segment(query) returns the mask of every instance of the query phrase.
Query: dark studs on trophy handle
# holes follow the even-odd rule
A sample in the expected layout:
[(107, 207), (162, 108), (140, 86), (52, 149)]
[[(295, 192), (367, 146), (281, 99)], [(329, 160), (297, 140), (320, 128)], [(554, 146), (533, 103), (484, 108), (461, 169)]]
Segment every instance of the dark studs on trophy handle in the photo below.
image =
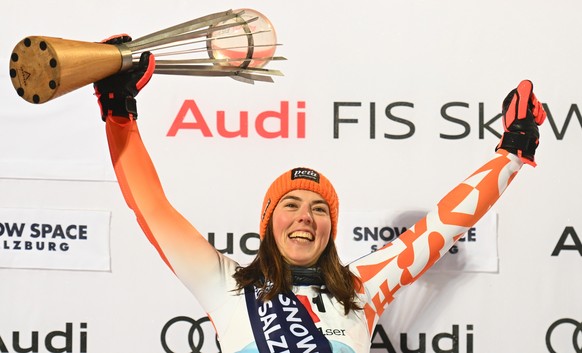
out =
[[(55, 68), (57, 67), (57, 61), (55, 58), (51, 58), (51, 59), (49, 62), (49, 66), (54, 69)], [(49, 88), (51, 88), (53, 90), (57, 88), (57, 84), (55, 80), (50, 80), (49, 83)]]
[[(18, 54), (16, 53), (12, 53), (11, 58), (12, 61), (14, 62), (18, 62), (19, 58)], [(12, 78), (16, 78), (17, 74), (17, 71), (14, 69), (10, 69), (10, 77)], [(21, 87), (20, 87), (16, 89), (18, 95), (21, 97), (24, 95), (24, 89)], [(28, 45), (26, 41), (28, 38), (24, 40), (25, 45), (29, 46), (30, 46), (30, 40), (28, 40)]]
[[(41, 51), (36, 53), (40, 54), (47, 51), (48, 47), (47, 43), (43, 40), (38, 43), (38, 48)], [(48, 60), (48, 66), (53, 69), (57, 68), (58, 64), (57, 60), (53, 57)], [(31, 73), (26, 71), (21, 66), (20, 69), (22, 72), (24, 82), (18, 81), (26, 86), (26, 81)], [(33, 41), (29, 38), (25, 38), (22, 42), (25, 48), (31, 48), (33, 45)], [(48, 81), (48, 86), (51, 90), (55, 90), (58, 86), (57, 82), (53, 79)], [(31, 97), (33, 103), (39, 104), (41, 100), (40, 94), (33, 94)], [(10, 76), (12, 79), (16, 79), (19, 71), (15, 68), (10, 68)], [(16, 63), (20, 60), (19, 53), (13, 52), (11, 56), (12, 62)], [(24, 96), (26, 92), (22, 86), (16, 89), (17, 93), (20, 97)]]
[[(15, 69), (11, 68), (10, 71), (10, 77), (12, 78), (16, 78), (17, 75), (17, 71)], [(19, 58), (18, 55), (19, 54), (13, 53), (12, 52), (11, 59), (13, 62), (17, 62)]]

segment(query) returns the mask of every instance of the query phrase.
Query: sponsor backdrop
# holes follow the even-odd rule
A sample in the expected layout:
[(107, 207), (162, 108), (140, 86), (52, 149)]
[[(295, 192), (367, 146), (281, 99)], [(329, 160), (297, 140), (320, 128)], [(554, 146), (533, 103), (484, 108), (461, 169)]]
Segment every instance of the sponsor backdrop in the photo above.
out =
[(496, 207), (432, 270), (400, 294), (375, 329), (371, 352), (582, 352), (582, 192), (579, 156), (582, 146), (580, 17), (580, 1), (422, 1), (221, 1), (22, 1), (1, 1), (0, 84), (0, 352), (218, 352), (210, 323), (188, 291), (174, 278), (142, 234), (131, 212), (126, 207), (113, 175), (98, 107), (89, 86), (42, 105), (31, 105), (15, 95), (7, 70), (13, 46), (27, 35), (43, 35), (94, 42), (124, 31), (136, 37), (197, 17), (227, 9), (252, 8), (264, 13), (275, 25), (281, 45), (277, 53), (289, 59), (269, 66), (285, 72), (272, 83), (245, 84), (231, 79), (156, 76), (138, 98), (141, 130), (172, 203), (221, 250), (246, 264), (257, 250), (260, 205), (268, 184), (283, 171), (300, 165), (318, 169), (333, 181), (341, 198), (339, 247), (345, 261), (375, 249), (398, 236), (452, 188), (491, 155), (500, 135), (500, 102), (521, 79), (530, 78), (549, 115), (542, 127), (537, 169), (526, 165)]

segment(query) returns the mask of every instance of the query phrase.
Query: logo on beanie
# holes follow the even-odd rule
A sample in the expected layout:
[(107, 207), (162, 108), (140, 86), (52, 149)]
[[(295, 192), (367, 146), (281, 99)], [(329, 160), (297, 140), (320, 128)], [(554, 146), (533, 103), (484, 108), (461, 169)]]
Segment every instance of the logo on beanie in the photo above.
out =
[(319, 183), (320, 178), (319, 173), (313, 170), (304, 168), (296, 168), (292, 170), (291, 175), (291, 180), (300, 179), (305, 179), (313, 181), (317, 183)]

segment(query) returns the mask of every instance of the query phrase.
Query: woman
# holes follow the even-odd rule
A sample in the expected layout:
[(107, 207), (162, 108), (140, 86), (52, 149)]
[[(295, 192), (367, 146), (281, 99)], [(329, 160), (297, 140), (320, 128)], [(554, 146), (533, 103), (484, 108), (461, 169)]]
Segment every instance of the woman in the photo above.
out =
[[(143, 53), (138, 69), (108, 78), (95, 84), (115, 171), (125, 199), (134, 212), (141, 227), (164, 261), (195, 296), (212, 321), (218, 335), (222, 352), (369, 352), (372, 329), (399, 289), (415, 281), (439, 259), (493, 205), (524, 163), (535, 165), (534, 155), (538, 142), (538, 127), (545, 119), (545, 112), (533, 93), (531, 81), (523, 81), (511, 92), (503, 103), (505, 132), (494, 156), (442, 199), (434, 210), (395, 240), (382, 248), (345, 266), (341, 265), (335, 246), (338, 215), (338, 198), (332, 185), (324, 175), (308, 168), (296, 168), (284, 173), (273, 182), (266, 193), (261, 214), (260, 230), (261, 242), (257, 257), (250, 265), (243, 267), (217, 251), (167, 200), (153, 165), (139, 135), (135, 97), (151, 78), (155, 60), (152, 54)], [(111, 39), (110, 44), (131, 40), (127, 36)]]

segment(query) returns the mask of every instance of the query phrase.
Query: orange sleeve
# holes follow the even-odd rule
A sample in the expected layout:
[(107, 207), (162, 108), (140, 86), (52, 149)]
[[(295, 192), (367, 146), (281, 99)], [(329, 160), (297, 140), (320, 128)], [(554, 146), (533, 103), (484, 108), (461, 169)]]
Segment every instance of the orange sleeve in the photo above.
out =
[(368, 300), (364, 307), (370, 330), (400, 289), (414, 282), (448, 252), (451, 246), (489, 210), (513, 179), (523, 164), (518, 157), (500, 149), (496, 155), (451, 191), (438, 203), (437, 207), (396, 239), (377, 251), (361, 258), (350, 264), (350, 268), (361, 278), (364, 285), (361, 295), (367, 296)]
[(169, 202), (166, 197), (152, 161), (142, 141), (136, 121), (118, 117), (111, 117), (106, 120), (106, 132), (112, 161), (117, 179), (123, 195), (128, 205), (134, 212), (140, 226), (149, 240), (154, 246), (163, 260), (191, 291), (210, 272), (219, 266), (218, 261), (219, 254), (207, 241), (196, 228), (189, 223)]

